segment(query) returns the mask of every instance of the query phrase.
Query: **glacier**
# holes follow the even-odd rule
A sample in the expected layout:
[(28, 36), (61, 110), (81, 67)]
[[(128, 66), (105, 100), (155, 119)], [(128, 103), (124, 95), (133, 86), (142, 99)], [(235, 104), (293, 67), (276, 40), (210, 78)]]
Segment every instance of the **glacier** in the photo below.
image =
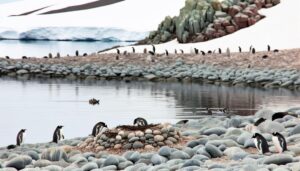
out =
[(117, 28), (111, 28), (107, 27), (103, 28), (95, 27), (40, 27), (36, 28), (33, 28), (20, 31), (8, 28), (0, 28), (0, 39), (9, 40), (44, 40), (67, 41), (102, 41), (106, 42), (113, 41), (118, 42), (118, 41), (122, 42), (135, 41), (141, 40), (147, 36), (149, 32), (144, 32), (128, 31), (123, 29)]

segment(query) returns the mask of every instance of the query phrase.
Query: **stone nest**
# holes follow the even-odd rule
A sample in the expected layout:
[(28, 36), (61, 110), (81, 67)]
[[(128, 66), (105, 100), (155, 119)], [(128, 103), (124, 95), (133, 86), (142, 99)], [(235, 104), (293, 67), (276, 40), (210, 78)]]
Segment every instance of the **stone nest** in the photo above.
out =
[(172, 146), (178, 144), (181, 140), (181, 136), (179, 131), (170, 125), (158, 124), (153, 124), (145, 126), (136, 126), (124, 125), (116, 127), (117, 128), (110, 129), (99, 135), (95, 137), (89, 137), (83, 142), (78, 145), (78, 148), (82, 151), (97, 151), (95, 152), (110, 150), (120, 150), (139, 149), (152, 150), (157, 147), (168, 146)]

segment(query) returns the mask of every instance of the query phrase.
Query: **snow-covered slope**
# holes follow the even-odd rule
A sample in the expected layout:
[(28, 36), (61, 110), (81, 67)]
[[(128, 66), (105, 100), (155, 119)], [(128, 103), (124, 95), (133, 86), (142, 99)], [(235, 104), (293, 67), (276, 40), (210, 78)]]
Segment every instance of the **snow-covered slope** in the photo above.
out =
[[(200, 43), (188, 44), (180, 44), (175, 40), (164, 44), (156, 45), (157, 52), (162, 53), (167, 49), (171, 52), (174, 52), (174, 49), (183, 49), (186, 53), (190, 53), (192, 47), (198, 48), (206, 51), (221, 48), (224, 50), (228, 47), (233, 51), (238, 51), (238, 46), (242, 46), (243, 50), (248, 50), (251, 45), (255, 47), (258, 50), (266, 50), (268, 43), (273, 48), (283, 49), (300, 48), (300, 16), (299, 12), (300, 2), (299, 0), (283, 0), (280, 4), (274, 7), (267, 9), (263, 9), (259, 12), (266, 16), (265, 18), (254, 25), (250, 27), (240, 30), (230, 35), (225, 36), (220, 38), (205, 42)], [(135, 51), (142, 52), (145, 47), (150, 49), (150, 46), (138, 46)], [(131, 47), (121, 48), (122, 52), (124, 50), (131, 51)], [(109, 51), (115, 53), (115, 50), (114, 50)]]
[[(55, 33), (55, 39), (68, 39), (73, 40), (74, 36), (77, 39), (81, 33), (88, 34), (86, 31), (93, 27), (94, 31), (94, 38), (99, 39), (99, 34), (105, 30), (105, 35), (101, 35), (100, 38), (105, 37), (112, 37), (116, 39), (125, 40), (122, 38), (126, 37), (131, 40), (137, 40), (145, 37), (148, 31), (155, 30), (160, 22), (168, 15), (178, 15), (179, 9), (183, 7), (185, 0), (126, 0), (106, 6), (71, 12), (43, 15), (38, 15), (40, 14), (49, 11), (63, 8), (71, 6), (83, 4), (95, 1), (96, 0), (41, 0), (24, 0), (0, 5), (0, 34), (2, 38), (20, 38), (25, 34), (33, 35), (32, 32), (34, 30), (40, 33), (47, 31), (48, 32)], [(45, 8), (41, 10), (24, 16), (8, 17), (12, 15), (16, 15), (36, 10), (41, 8)], [(45, 34), (42, 38), (52, 39), (53, 34)], [(64, 33), (64, 28), (67, 29), (67, 34)], [(116, 29), (110, 32), (108, 30), (112, 28)], [(41, 36), (38, 34), (35, 38), (39, 38)], [(91, 32), (88, 37), (93, 36)], [(119, 31), (117, 35), (115, 30)], [(128, 33), (128, 37), (124, 35)], [(70, 28), (73, 28), (71, 33)], [(87, 37), (83, 36), (84, 40)], [(74, 29), (76, 27), (81, 29)]]

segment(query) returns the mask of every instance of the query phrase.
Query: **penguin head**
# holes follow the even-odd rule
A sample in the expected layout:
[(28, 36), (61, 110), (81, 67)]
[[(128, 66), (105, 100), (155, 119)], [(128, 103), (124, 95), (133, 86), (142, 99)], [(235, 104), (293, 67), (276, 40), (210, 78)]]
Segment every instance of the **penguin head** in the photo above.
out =
[(63, 127), (64, 126), (60, 125), (56, 127), (59, 129), (62, 129)]
[(278, 134), (278, 132), (273, 132), (272, 134), (273, 136), (277, 136)]
[(258, 133), (254, 133), (252, 137), (252, 138), (256, 138), (260, 135)]
[(21, 131), (23, 134), (26, 130), (27, 129), (21, 129)]
[(102, 127), (106, 127), (107, 129), (107, 125), (103, 122), (99, 122), (99, 127), (101, 124)]

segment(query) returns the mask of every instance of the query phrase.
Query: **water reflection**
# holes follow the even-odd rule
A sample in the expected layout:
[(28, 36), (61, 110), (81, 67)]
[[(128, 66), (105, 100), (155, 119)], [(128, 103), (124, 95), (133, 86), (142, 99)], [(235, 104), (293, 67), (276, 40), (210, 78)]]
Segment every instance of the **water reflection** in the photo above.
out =
[[(55, 79), (22, 80), (6, 79), (2, 78), (0, 81), (0, 113), (1, 117), (0, 124), (0, 136), (8, 138), (0, 140), (0, 145), (5, 145), (14, 142), (16, 132), (22, 128), (27, 128), (31, 134), (28, 138), (28, 142), (39, 142), (50, 141), (53, 129), (59, 124), (66, 126), (65, 133), (68, 138), (88, 135), (96, 122), (101, 121), (105, 122), (110, 126), (114, 126), (131, 123), (135, 117), (145, 117), (151, 122), (174, 122), (179, 119), (187, 119), (203, 117), (204, 116), (199, 114), (202, 108), (227, 108), (235, 114), (242, 115), (247, 115), (252, 114), (258, 109), (265, 107), (269, 107), (276, 111), (282, 111), (292, 107), (296, 107), (300, 101), (300, 92), (285, 90), (287, 89), (273, 89), (269, 90), (250, 88), (218, 86), (213, 85), (201, 84), (163, 83), (139, 82), (132, 82), (128, 83), (121, 81), (70, 81)], [(92, 97), (100, 99), (100, 106), (90, 106), (87, 101)]]

